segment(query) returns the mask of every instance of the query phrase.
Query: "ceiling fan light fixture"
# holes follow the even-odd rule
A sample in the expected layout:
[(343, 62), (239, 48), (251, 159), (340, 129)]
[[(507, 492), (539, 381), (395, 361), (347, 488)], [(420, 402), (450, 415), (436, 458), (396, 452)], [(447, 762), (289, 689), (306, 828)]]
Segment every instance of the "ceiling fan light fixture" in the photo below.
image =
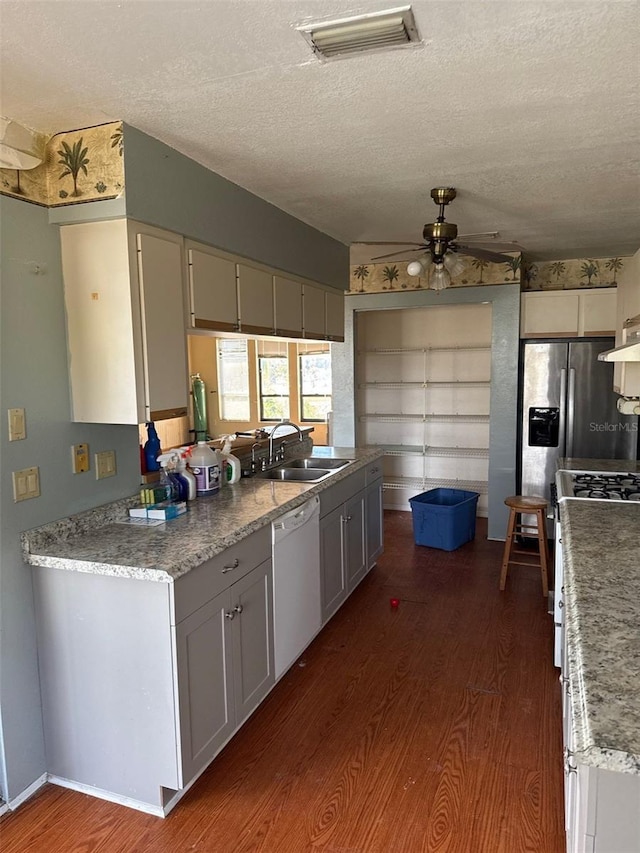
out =
[(449, 252), (444, 256), (444, 264), (452, 279), (453, 278), (461, 274), (466, 267), (466, 264), (459, 255)]
[(386, 49), (420, 42), (419, 36), (411, 7), (407, 6), (333, 21), (306, 25), (297, 28), (317, 55), (326, 59), (331, 59), (360, 52)]
[(437, 293), (446, 288), (451, 284), (451, 276), (443, 262), (434, 265), (429, 277), (429, 287)]
[(407, 274), (411, 276), (422, 276), (426, 274), (432, 262), (432, 256), (428, 255), (423, 258), (410, 262), (407, 267)]

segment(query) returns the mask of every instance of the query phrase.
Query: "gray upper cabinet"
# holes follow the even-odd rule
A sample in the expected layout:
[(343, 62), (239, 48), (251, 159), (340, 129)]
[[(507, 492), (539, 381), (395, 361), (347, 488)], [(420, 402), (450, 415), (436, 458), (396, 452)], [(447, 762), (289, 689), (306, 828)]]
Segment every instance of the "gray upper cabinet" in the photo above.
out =
[(181, 416), (187, 413), (188, 379), (184, 325), (183, 284), (184, 269), (182, 237), (128, 219), (67, 225), (60, 228), (73, 420), (80, 422), (130, 424)]
[(272, 273), (262, 268), (242, 262), (237, 264), (238, 299), (241, 331), (246, 334), (274, 334), (274, 314), (273, 277)]
[(303, 333), (302, 312), (302, 283), (296, 280), (278, 275), (273, 275), (274, 289), (275, 330), (277, 335), (285, 337), (301, 338)]
[(236, 271), (236, 260), (231, 256), (194, 242), (187, 240), (185, 244), (188, 266), (189, 302), (190, 324), (191, 328), (227, 331), (239, 331), (239, 321)]

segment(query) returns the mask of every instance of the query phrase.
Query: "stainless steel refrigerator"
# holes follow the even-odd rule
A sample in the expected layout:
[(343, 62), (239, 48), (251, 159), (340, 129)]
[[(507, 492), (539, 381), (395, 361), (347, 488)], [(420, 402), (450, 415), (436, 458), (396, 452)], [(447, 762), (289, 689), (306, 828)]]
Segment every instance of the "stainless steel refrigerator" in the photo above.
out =
[[(537, 494), (550, 499), (550, 484), (554, 481), (557, 459), (562, 457), (636, 460), (638, 448), (638, 417), (619, 414), (616, 407), (618, 397), (613, 391), (613, 364), (597, 361), (598, 353), (614, 347), (613, 338), (603, 338), (596, 341), (583, 340), (551, 342), (528, 341), (523, 344), (522, 408), (521, 425), (521, 494)], [(619, 469), (625, 471), (623, 460)]]

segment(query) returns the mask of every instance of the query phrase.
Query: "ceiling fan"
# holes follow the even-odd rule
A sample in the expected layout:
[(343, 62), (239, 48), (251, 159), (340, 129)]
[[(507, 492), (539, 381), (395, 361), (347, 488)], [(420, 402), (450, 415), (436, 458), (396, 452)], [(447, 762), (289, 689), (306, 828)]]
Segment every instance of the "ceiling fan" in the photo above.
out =
[[(465, 235), (458, 238), (457, 225), (445, 221), (444, 209), (457, 195), (454, 187), (436, 187), (431, 190), (431, 196), (435, 204), (439, 206), (439, 214), (435, 222), (425, 224), (423, 231), (424, 244), (400, 243), (394, 244), (406, 246), (406, 249), (372, 258), (373, 261), (415, 253), (422, 254), (423, 257), (413, 260), (407, 265), (407, 274), (415, 276), (429, 275), (429, 287), (437, 291), (442, 290), (450, 284), (452, 276), (459, 274), (464, 268), (464, 263), (456, 254), (468, 255), (488, 262), (503, 263), (509, 260), (508, 256), (494, 250), (499, 248), (509, 251), (517, 251), (521, 248), (515, 243), (492, 243), (492, 251), (479, 245), (469, 245), (470, 242), (482, 242), (493, 241), (499, 236), (498, 232)], [(395, 245), (387, 242), (379, 245)], [(462, 244), (458, 239), (467, 241)]]

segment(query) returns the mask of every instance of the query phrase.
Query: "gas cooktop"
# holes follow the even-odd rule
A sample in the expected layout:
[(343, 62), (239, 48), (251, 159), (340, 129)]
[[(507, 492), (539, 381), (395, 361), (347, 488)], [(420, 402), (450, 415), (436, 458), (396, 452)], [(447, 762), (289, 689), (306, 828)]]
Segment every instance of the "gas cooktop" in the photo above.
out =
[(608, 500), (638, 502), (640, 506), (640, 474), (616, 472), (558, 471), (556, 478), (557, 492), (558, 498), (579, 498), (597, 500)]

